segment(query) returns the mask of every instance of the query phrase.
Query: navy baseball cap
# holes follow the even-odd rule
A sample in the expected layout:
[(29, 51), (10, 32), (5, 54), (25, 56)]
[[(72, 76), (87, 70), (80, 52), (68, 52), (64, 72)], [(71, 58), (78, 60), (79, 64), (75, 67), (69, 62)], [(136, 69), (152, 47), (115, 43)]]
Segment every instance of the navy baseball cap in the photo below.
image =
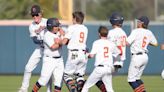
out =
[(31, 15), (37, 15), (35, 14), (41, 13), (41, 9), (40, 6), (36, 5), (33, 5), (31, 8)]
[(149, 24), (149, 20), (147, 16), (142, 16), (138, 18), (139, 22), (141, 22), (145, 25), (147, 26)]

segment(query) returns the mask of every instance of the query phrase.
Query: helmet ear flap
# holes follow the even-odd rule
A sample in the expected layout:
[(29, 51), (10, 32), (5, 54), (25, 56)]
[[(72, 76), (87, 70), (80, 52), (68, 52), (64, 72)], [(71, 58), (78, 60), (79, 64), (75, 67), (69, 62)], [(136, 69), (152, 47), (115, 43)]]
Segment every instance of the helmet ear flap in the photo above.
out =
[(52, 31), (52, 27), (51, 26), (47, 26), (48, 31)]

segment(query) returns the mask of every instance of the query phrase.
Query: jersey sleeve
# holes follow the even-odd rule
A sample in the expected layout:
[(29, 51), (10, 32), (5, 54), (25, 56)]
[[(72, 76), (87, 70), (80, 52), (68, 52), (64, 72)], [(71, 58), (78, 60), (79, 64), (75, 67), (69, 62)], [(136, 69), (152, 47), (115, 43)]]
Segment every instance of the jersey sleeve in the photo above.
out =
[(127, 41), (130, 45), (135, 39), (136, 37), (136, 33), (134, 29), (129, 36), (128, 35)]
[(95, 41), (92, 46), (92, 48), (90, 54), (96, 54), (97, 52), (98, 47)]
[(36, 35), (34, 28), (33, 30), (32, 25), (29, 26), (30, 37), (38, 36), (37, 35), (37, 33)]
[(73, 32), (72, 27), (68, 27), (67, 31), (64, 37), (65, 38), (70, 39)]
[(113, 42), (115, 42), (115, 39), (112, 33), (112, 32), (109, 31), (108, 34), (108, 39)]
[(44, 43), (49, 47), (51, 47), (54, 43), (54, 37), (51, 36), (53, 35), (48, 35), (47, 33), (44, 37)]
[(153, 44), (157, 44), (158, 43), (157, 40), (152, 32), (150, 34), (150, 43)]

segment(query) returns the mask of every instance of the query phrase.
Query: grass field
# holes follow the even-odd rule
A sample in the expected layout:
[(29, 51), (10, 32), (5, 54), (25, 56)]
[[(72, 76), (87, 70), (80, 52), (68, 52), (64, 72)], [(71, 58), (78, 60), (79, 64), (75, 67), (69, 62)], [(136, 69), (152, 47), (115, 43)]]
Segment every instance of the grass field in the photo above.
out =
[[(22, 75), (17, 76), (13, 75), (0, 75), (0, 92), (17, 92), (19, 87), (21, 86), (22, 76)], [(160, 76), (143, 76), (142, 78), (145, 83), (145, 85), (147, 92), (164, 92), (164, 80), (162, 80)], [(114, 76), (113, 79), (113, 87), (115, 91), (116, 92), (133, 92), (129, 85), (128, 84), (126, 80), (126, 77), (128, 76)], [(32, 87), (35, 82), (37, 81), (39, 76), (35, 76), (37, 75), (33, 76), (32, 76), (30, 85), (29, 90), (29, 92), (31, 92)], [(100, 92), (94, 85), (90, 90), (90, 92)], [(63, 85), (62, 92), (68, 92), (68, 91), (65, 86), (66, 85)], [(46, 92), (46, 87), (42, 87), (39, 92)]]

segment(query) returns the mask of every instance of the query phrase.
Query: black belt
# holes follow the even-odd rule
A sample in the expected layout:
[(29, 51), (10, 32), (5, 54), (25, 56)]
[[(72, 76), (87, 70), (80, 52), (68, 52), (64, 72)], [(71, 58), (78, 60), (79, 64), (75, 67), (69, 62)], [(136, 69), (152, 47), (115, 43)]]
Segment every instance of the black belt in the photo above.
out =
[[(71, 49), (73, 50), (69, 50), (72, 51), (81, 51), (78, 49)], [(86, 50), (81, 50), (84, 51)]]
[(104, 67), (104, 65), (98, 65), (98, 67)]
[(62, 57), (60, 56), (45, 56), (48, 57), (54, 58), (57, 59)]
[(140, 52), (136, 53), (132, 53), (132, 55), (140, 55), (147, 54), (147, 52)]

